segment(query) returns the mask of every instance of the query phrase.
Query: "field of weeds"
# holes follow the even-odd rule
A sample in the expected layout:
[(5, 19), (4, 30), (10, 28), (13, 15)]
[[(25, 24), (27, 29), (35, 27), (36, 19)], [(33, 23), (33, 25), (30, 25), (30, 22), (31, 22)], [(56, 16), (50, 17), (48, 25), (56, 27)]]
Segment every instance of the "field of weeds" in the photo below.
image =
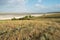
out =
[(0, 40), (60, 40), (60, 26), (58, 22), (47, 20), (6, 20), (8, 21), (4, 20), (6, 21), (0, 21)]

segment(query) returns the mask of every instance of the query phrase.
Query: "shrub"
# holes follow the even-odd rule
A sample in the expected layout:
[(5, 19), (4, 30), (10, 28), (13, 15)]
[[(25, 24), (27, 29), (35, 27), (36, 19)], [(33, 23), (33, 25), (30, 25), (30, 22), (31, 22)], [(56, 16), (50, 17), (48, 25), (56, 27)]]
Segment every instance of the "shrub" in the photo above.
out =
[(12, 19), (13, 20), (17, 20), (14, 16)]
[(29, 15), (22, 18), (19, 18), (19, 20), (31, 20), (29, 19), (33, 18), (33, 16)]

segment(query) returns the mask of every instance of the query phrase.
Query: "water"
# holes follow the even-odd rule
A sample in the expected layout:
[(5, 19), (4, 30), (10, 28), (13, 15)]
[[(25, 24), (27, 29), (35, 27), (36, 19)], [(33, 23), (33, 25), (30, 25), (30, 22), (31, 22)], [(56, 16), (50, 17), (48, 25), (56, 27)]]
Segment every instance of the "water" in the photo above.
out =
[[(0, 20), (10, 19), (14, 17), (17, 18), (21, 18), (27, 15), (0, 15)], [(35, 15), (31, 15), (34, 16), (42, 16), (37, 14)]]

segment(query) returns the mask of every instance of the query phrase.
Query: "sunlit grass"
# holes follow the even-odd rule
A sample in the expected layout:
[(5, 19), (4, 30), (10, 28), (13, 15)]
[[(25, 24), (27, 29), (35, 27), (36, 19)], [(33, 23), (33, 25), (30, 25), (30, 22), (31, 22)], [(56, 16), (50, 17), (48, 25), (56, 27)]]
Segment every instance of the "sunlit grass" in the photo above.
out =
[[(47, 39), (51, 40), (58, 39), (59, 40), (59, 36), (60, 38), (59, 34), (60, 35), (59, 31), (60, 33), (60, 25), (54, 21), (47, 20), (49, 21), (45, 20), (6, 20), (8, 21), (4, 20), (2, 21), (0, 21), (0, 39), (3, 40), (49, 40)], [(57, 33), (58, 33), (58, 34), (57, 35)], [(55, 37), (56, 37), (56, 38), (55, 39)]]
[(48, 18), (40, 17), (27, 16), (21, 19), (17, 19), (17, 21), (14, 17), (13, 20), (0, 20), (0, 40), (60, 40), (60, 18), (52, 18), (46, 17)]

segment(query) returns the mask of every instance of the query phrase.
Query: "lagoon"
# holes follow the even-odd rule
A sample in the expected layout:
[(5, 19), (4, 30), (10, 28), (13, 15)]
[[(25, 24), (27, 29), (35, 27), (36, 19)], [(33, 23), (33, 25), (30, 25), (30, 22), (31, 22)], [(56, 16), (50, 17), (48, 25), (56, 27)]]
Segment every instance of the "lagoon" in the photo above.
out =
[[(23, 17), (27, 15), (19, 15), (21, 14), (17, 15), (19, 14), (14, 15), (10, 14), (12, 15), (5, 14), (7, 15), (0, 15), (0, 20), (4, 20), (14, 18), (12, 17), (18, 18), (22, 18)], [(41, 16), (43, 14), (38, 15), (40, 14), (32, 14), (32, 16)]]

